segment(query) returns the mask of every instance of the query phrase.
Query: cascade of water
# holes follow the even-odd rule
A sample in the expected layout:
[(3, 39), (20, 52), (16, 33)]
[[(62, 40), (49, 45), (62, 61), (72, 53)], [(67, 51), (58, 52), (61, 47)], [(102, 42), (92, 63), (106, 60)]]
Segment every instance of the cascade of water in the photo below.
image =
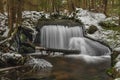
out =
[(91, 39), (77, 37), (72, 38), (70, 40), (69, 49), (80, 50), (82, 55), (83, 54), (84, 54), (92, 56), (96, 56), (109, 55), (110, 53), (110, 52), (109, 48), (95, 41), (89, 40)]
[(73, 27), (64, 26), (58, 25), (51, 25), (47, 26), (43, 26), (43, 28), (41, 30), (41, 46), (49, 48), (62, 49), (66, 49), (70, 48), (68, 47), (69, 43), (69, 40), (73, 37), (83, 37), (83, 34), (82, 27), (77, 26)]
[(70, 27), (58, 25), (50, 25), (48, 26), (43, 26), (41, 30), (41, 46), (44, 47), (48, 48), (61, 49), (77, 50), (80, 50), (81, 51), (80, 56), (81, 54), (92, 56), (103, 56), (110, 55), (111, 52), (110, 52), (109, 48), (100, 43), (96, 41), (94, 41), (90, 39), (83, 37), (83, 34), (82, 27), (77, 26), (73, 27)]

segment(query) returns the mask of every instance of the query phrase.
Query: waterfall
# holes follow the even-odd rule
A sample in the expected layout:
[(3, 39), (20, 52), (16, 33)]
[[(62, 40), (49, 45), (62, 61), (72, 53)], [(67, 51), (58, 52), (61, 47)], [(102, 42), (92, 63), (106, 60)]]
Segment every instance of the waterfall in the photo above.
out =
[(83, 37), (83, 34), (82, 27), (77, 26), (73, 27), (64, 26), (58, 25), (50, 25), (48, 26), (43, 26), (43, 28), (41, 30), (41, 46), (44, 47), (48, 48), (63, 49), (68, 49), (69, 47), (69, 40), (73, 37)]
[(69, 45), (69, 49), (80, 50), (82, 55), (83, 54), (84, 54), (92, 56), (96, 56), (109, 55), (110, 53), (110, 52), (109, 48), (95, 41), (91, 40), (87, 38), (82, 37), (84, 38), (77, 37), (73, 37), (75, 38), (71, 38), (70, 41)]
[(80, 54), (79, 55), (83, 54), (89, 56), (103, 56), (110, 55), (110, 53), (111, 53), (109, 48), (98, 42), (84, 37), (83, 34), (83, 32), (82, 27), (79, 26), (71, 27), (59, 25), (45, 25), (47, 26), (43, 26), (41, 29), (41, 31), (40, 35), (41, 33), (40, 42), (41, 40), (40, 46), (47, 48), (61, 49), (74, 50), (80, 50)]

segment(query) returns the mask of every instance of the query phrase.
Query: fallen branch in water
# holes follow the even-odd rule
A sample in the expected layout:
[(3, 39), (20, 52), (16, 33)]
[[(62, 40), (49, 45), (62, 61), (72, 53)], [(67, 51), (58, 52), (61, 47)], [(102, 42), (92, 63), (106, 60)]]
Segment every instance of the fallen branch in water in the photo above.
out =
[(47, 48), (40, 47), (36, 47), (36, 50), (45, 51), (47, 51), (49, 53), (56, 52), (60, 52), (66, 54), (79, 54), (81, 52), (78, 50), (71, 50), (63, 49), (59, 49)]
[(23, 66), (16, 66), (14, 67), (9, 67), (0, 69), (0, 72), (6, 71), (19, 68)]

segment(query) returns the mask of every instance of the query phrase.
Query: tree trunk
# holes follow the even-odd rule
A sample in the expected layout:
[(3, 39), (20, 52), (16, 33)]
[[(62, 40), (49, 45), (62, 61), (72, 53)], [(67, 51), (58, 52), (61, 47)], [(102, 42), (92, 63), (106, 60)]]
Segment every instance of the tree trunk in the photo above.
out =
[(94, 9), (94, 1), (96, 0), (91, 0), (91, 8)]
[(68, 9), (70, 13), (73, 11), (75, 11), (75, 4), (73, 0), (67, 0), (68, 5)]
[(8, 20), (9, 32), (8, 37), (12, 35), (11, 34), (13, 31), (13, 27), (15, 19), (15, 0), (8, 0)]
[(8, 37), (9, 37), (13, 34), (11, 33), (15, 31), (15, 29), (17, 29), (20, 24), (21, 26), (22, 16), (22, 4), (23, 6), (22, 2), (24, 1), (20, 0), (7, 0), (8, 6), (8, 18), (9, 32)]
[(7, 12), (7, 0), (4, 0), (2, 1), (3, 5), (3, 12)]
[(107, 8), (108, 0), (104, 0), (104, 14), (107, 15)]
[(120, 12), (119, 14), (119, 27), (120, 25)]
[[(119, 20), (119, 27), (120, 25), (120, 11), (119, 12), (118, 10)], [(118, 5), (120, 5), (120, 0), (119, 0)], [(118, 9), (120, 10), (120, 6), (118, 6)]]

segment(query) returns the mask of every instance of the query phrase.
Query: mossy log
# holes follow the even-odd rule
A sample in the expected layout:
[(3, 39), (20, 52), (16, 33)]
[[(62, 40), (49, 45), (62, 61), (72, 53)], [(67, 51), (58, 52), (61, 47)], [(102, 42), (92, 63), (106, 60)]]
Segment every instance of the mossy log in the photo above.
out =
[(65, 54), (63, 55), (68, 54), (79, 54), (81, 52), (78, 50), (72, 50), (60, 49), (47, 48), (40, 47), (36, 47), (36, 50), (45, 51), (49, 53), (60, 52)]

